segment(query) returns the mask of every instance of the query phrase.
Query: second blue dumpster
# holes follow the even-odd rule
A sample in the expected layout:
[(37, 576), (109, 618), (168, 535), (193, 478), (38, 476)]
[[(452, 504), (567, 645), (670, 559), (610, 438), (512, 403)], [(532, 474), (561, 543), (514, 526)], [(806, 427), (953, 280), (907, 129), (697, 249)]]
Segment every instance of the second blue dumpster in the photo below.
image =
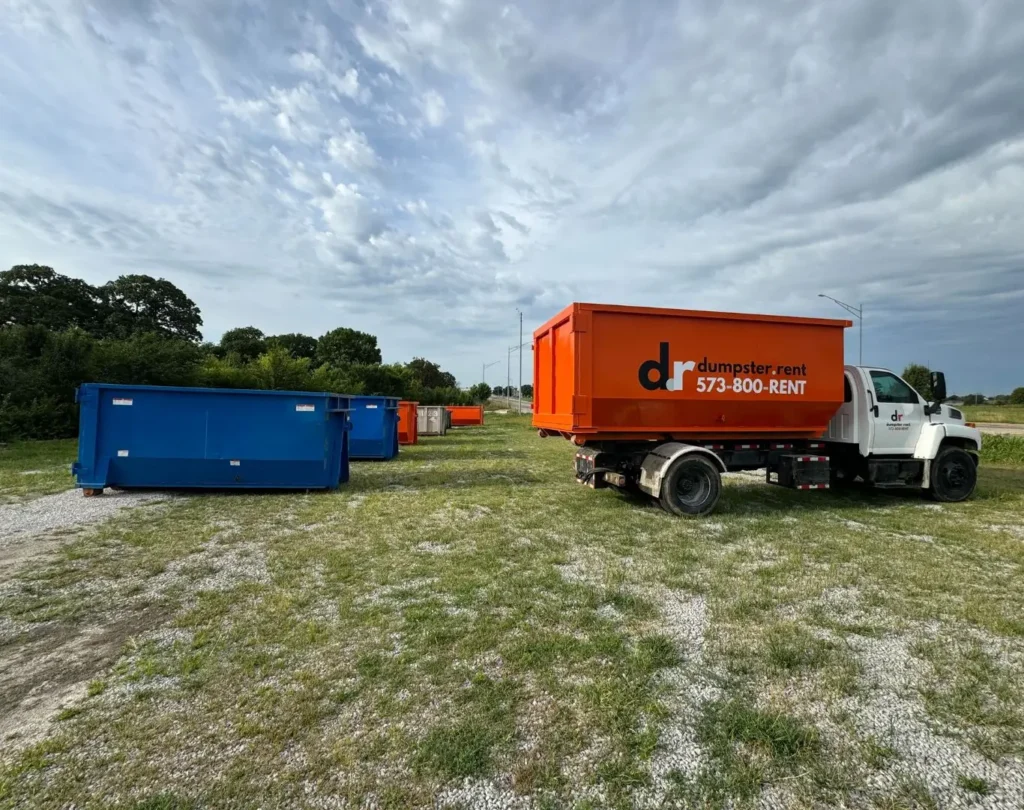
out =
[(332, 489), (349, 480), (349, 397), (323, 393), (122, 385), (89, 383), (76, 390), (80, 408), (79, 457), (73, 468), (79, 488), (96, 495), (106, 487), (141, 488)]
[(398, 434), (398, 408), (399, 398), (378, 396), (351, 396), (350, 417), (352, 425), (350, 437), (350, 459), (355, 460), (387, 460), (396, 457), (399, 451)]

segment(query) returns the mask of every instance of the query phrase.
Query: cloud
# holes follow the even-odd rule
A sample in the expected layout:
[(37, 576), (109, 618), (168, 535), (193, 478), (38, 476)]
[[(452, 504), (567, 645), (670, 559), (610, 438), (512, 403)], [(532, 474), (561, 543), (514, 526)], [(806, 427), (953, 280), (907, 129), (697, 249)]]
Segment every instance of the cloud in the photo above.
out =
[(944, 367), (955, 390), (1013, 388), (1024, 270), (1024, 20), (1010, 3), (810, 3), (779, 9), (749, 0), (673, 6), (655, 0), (498, 4), (477, 0), (369, 0), (361, 5), (312, 0), (231, 0), (216, 7), (182, 0), (35, 0), (0, 4), (0, 264), (39, 260), (96, 281), (140, 267), (173, 279), (198, 301), (211, 333), (251, 321), (266, 331), (322, 331), (343, 323), (379, 333), (388, 360), (426, 353), (471, 383), (482, 359), (502, 358), (517, 331), (516, 306), (537, 324), (573, 299), (844, 317), (817, 292), (866, 306), (865, 359), (898, 368), (912, 359)]
[(446, 103), (443, 97), (434, 90), (430, 90), (420, 99), (420, 104), (422, 111), (427, 123), (432, 127), (438, 127), (442, 125), (448, 116), (448, 111)]

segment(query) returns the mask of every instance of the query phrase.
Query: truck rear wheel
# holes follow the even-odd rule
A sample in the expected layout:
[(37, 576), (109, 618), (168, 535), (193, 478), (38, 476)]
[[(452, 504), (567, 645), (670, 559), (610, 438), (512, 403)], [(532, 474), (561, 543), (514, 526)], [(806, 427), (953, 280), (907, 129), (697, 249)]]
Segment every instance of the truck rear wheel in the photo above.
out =
[(717, 467), (711, 460), (699, 455), (689, 455), (681, 458), (672, 464), (662, 483), (660, 501), (667, 511), (679, 516), (700, 516), (708, 514), (715, 508), (721, 493), (721, 476)]
[(973, 457), (966, 451), (958, 447), (947, 447), (941, 450), (932, 464), (930, 493), (935, 500), (943, 502), (957, 502), (965, 500), (973, 494), (977, 481), (977, 466)]

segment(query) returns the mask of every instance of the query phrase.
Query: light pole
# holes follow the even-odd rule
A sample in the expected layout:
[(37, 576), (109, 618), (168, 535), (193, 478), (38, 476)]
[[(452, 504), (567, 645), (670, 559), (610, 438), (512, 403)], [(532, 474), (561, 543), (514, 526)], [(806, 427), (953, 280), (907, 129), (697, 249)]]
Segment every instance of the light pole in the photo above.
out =
[(818, 297), (822, 297), (832, 301), (840, 306), (858, 318), (859, 328), (859, 365), (863, 365), (863, 303), (860, 307), (856, 307), (824, 294), (818, 294)]
[(500, 363), (500, 360), (494, 361), (490, 363), (486, 363), (482, 364), (482, 382), (486, 384), (486, 369), (499, 363)]
[(519, 380), (518, 403), (518, 414), (522, 415), (522, 379), (523, 357), (522, 347), (523, 343), (523, 312), (517, 308), (519, 316)]

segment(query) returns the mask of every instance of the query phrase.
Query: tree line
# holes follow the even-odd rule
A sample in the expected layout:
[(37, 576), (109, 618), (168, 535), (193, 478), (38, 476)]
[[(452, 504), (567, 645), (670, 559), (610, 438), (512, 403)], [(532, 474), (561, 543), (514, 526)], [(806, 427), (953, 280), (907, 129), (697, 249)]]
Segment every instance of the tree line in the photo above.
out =
[(319, 391), (394, 396), (430, 404), (469, 404), (486, 400), (491, 390), (482, 383), (465, 392), (459, 389), (455, 376), (420, 356), (407, 363), (384, 364), (376, 336), (342, 326), (316, 338), (298, 333), (269, 336), (251, 325), (227, 331), (218, 343), (202, 342), (200, 310), (184, 292), (168, 281), (144, 275), (125, 275), (98, 287), (60, 274), (48, 266), (18, 265), (0, 274), (0, 441), (16, 438), (63, 438), (77, 433), (77, 407), (74, 401), (74, 389), (83, 382)]
[[(1017, 387), (1011, 393), (989, 397), (979, 393), (963, 395), (949, 395), (946, 399), (961, 402), (966, 405), (980, 405), (985, 404), (998, 405), (1024, 405), (1024, 387)], [(904, 370), (901, 377), (928, 401), (932, 401), (934, 397), (931, 382), (931, 369), (924, 365), (911, 362)]]

